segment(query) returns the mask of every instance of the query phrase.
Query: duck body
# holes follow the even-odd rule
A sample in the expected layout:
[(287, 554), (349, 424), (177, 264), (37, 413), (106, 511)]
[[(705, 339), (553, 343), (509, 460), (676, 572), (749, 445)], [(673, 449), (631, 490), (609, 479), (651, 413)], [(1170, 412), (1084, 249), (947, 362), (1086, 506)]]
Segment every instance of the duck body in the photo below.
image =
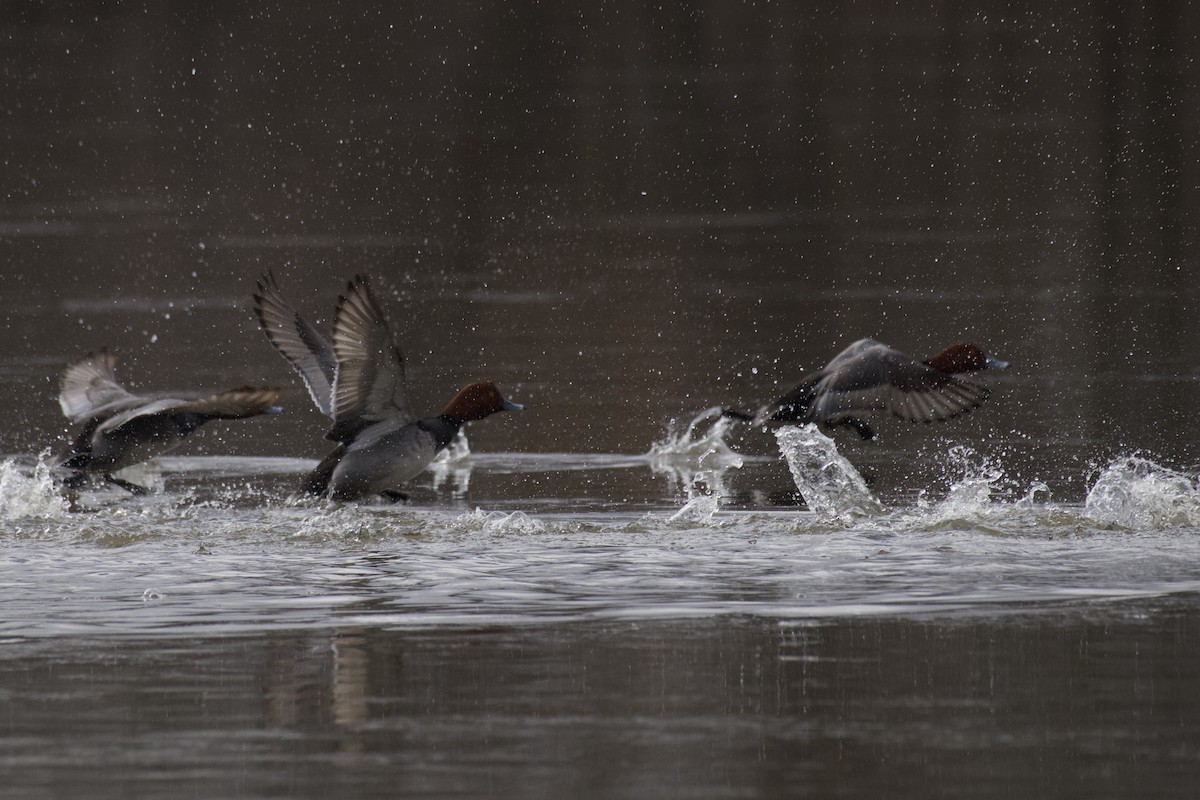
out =
[(310, 494), (325, 495), (334, 500), (345, 501), (373, 495), (398, 496), (396, 489), (419, 475), (452, 440), (461, 426), (453, 420), (440, 416), (403, 424), (391, 422), (378, 423), (362, 430), (349, 444), (339, 446), (305, 480), (305, 491)]
[(404, 498), (398, 488), (421, 473), (453, 439), (462, 425), (504, 410), (521, 410), (521, 406), (506, 400), (491, 381), (479, 381), (461, 389), (438, 416), (418, 418), (409, 409), (403, 355), (396, 346), (366, 278), (358, 275), (348, 283), (346, 293), (339, 299), (331, 343), (306, 322), (283, 297), (270, 272), (260, 279), (254, 299), (256, 313), (268, 339), (302, 377), (317, 408), (333, 420), (326, 438), (339, 443), (302, 481), (301, 493), (342, 501), (353, 501), (379, 494), (393, 500)]
[(243, 387), (212, 395), (195, 398), (139, 395), (128, 392), (115, 378), (115, 357), (103, 347), (69, 366), (61, 381), (59, 401), (65, 416), (73, 422), (84, 423), (68, 447), (55, 458), (52, 467), (67, 487), (79, 485), (90, 475), (102, 475), (105, 480), (135, 492), (145, 491), (144, 487), (116, 478), (113, 473), (171, 451), (205, 423), (215, 419), (239, 419), (282, 411), (278, 404), (283, 390)]
[(75, 439), (70, 456), (63, 461), (65, 466), (102, 474), (110, 474), (174, 450), (192, 433), (206, 421), (197, 414), (185, 413), (174, 414), (167, 410), (156, 410), (146, 407), (86, 425), (82, 434)]
[(956, 344), (923, 361), (872, 339), (860, 339), (836, 356), (823, 368), (806, 376), (782, 397), (760, 409), (753, 419), (754, 425), (772, 422), (790, 424), (817, 423), (829, 428), (844, 426), (853, 428), (865, 439), (875, 438), (875, 431), (858, 416), (868, 412), (887, 412), (906, 421), (926, 423), (948, 420), (979, 407), (990, 396), (987, 388), (959, 378), (958, 374), (977, 370), (1006, 368), (1008, 363), (988, 355), (974, 344)]

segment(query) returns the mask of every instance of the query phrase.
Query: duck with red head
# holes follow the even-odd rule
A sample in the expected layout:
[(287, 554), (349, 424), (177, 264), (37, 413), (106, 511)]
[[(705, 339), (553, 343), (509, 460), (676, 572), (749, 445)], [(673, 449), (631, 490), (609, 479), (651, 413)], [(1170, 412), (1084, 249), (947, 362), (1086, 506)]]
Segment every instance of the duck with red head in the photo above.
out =
[(409, 408), (403, 355), (394, 342), (365, 276), (355, 276), (339, 299), (331, 343), (305, 321), (283, 297), (271, 273), (260, 278), (254, 300), (256, 314), (269, 340), (300, 375), (318, 408), (334, 421), (326, 437), (339, 443), (303, 481), (302, 492), (345, 502), (380, 494), (392, 500), (404, 498), (397, 488), (423, 471), (465, 424), (501, 411), (521, 410), (523, 406), (507, 401), (490, 380), (475, 382), (460, 390), (437, 417), (417, 418)]
[(508, 410), (522, 410), (523, 406), (511, 402), (505, 399), (491, 380), (483, 380), (471, 384), (460, 390), (443, 409), (442, 416), (460, 424), (483, 419), (492, 414)]
[[(924, 361), (919, 361), (902, 352), (871, 339), (863, 339), (855, 342), (835, 357), (822, 369), (810, 374), (791, 390), (774, 402), (763, 407), (752, 419), (755, 425), (777, 422), (786, 424), (819, 423), (828, 428), (846, 426), (855, 429), (863, 439), (874, 439), (875, 431), (858, 417), (864, 412), (886, 411), (906, 421), (927, 423), (948, 420), (979, 407), (989, 395), (989, 389), (956, 377), (960, 373), (1008, 367), (1008, 363), (992, 357), (974, 344), (955, 344)], [(731, 411), (730, 416), (743, 416)]]
[(943, 373), (951, 375), (988, 369), (1002, 369), (1008, 367), (1008, 362), (1000, 360), (988, 354), (976, 345), (969, 343), (959, 343), (950, 346), (928, 359), (924, 363)]

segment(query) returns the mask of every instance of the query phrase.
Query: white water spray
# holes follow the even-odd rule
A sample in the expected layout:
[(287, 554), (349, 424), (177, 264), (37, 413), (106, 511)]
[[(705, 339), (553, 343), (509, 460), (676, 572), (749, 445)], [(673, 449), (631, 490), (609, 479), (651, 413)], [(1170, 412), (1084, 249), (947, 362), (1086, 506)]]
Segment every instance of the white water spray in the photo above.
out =
[(460, 428), (455, 437), (435, 458), (428, 467), (433, 477), (433, 488), (438, 491), (449, 482), (452, 484), (452, 492), (455, 497), (464, 496), (468, 490), (472, 468), (470, 446), (464, 429)]
[(707, 522), (719, 511), (721, 495), (726, 494), (724, 476), (727, 470), (741, 468), (744, 462), (742, 457), (731, 449), (725, 440), (734, 421), (722, 415), (721, 407), (711, 407), (697, 414), (682, 433), (675, 433), (675, 419), (670, 422), (665, 439), (652, 445), (646, 456), (653, 471), (667, 476), (675, 490), (685, 492), (688, 499), (684, 506), (669, 517), (667, 521)]
[(795, 483), (809, 509), (819, 517), (826, 519), (843, 519), (880, 513), (883, 507), (870, 491), (861, 475), (838, 451), (834, 441), (823, 434), (812, 424), (789, 426), (778, 429), (775, 434), (781, 451), (786, 459)]
[(1173, 470), (1141, 456), (1126, 456), (1113, 461), (1103, 469), (1085, 499), (1085, 514), (1096, 522), (1117, 525), (1137, 530), (1200, 526), (1200, 488), (1196, 476)]
[(69, 510), (68, 503), (51, 477), (48, 463), (49, 451), (40, 454), (31, 474), (17, 465), (13, 458), (0, 463), (0, 519), (37, 518), (65, 516)]

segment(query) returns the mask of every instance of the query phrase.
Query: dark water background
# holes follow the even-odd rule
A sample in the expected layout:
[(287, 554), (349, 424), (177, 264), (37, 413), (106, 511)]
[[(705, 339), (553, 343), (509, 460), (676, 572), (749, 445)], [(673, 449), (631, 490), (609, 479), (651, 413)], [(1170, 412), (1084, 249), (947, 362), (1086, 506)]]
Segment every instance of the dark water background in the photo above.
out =
[[(917, 9), (870, 3), (460, 3), (366, 9), (328, 4), (13, 2), (1, 5), (0, 353), (0, 451), (28, 460), (67, 430), (54, 398), (62, 364), (101, 344), (113, 347), (135, 389), (288, 385), (288, 415), (204, 432), (183, 454), (319, 458), (324, 422), (259, 331), (248, 307), (255, 278), (269, 268), (299, 307), (326, 326), (343, 282), (357, 271), (373, 276), (407, 358), (415, 406), (434, 411), (463, 383), (487, 375), (529, 410), (472, 426), (471, 447), (483, 460), (463, 493), (418, 488), (418, 505), (454, 514), (479, 508), (556, 515), (550, 530), (507, 537), (364, 510), (290, 544), (296, 516), (246, 511), (282, 498), (297, 477), (242, 470), (233, 482), (192, 469), (147, 510), (121, 497), (89, 522), (4, 520), (5, 581), (0, 778), (14, 796), (495, 796), (500, 797), (1191, 796), (1200, 755), (1197, 524), (1114, 531), (1073, 517), (1105, 464), (1133, 451), (1194, 475), (1200, 453), (1192, 422), (1200, 405), (1198, 10), (1181, 3), (974, 3)], [(862, 335), (923, 355), (965, 338), (1013, 362), (1013, 370), (983, 378), (994, 394), (979, 412), (931, 430), (881, 420), (879, 442), (837, 441), (882, 499), (908, 508), (923, 490), (938, 498), (963, 478), (950, 449), (961, 444), (1002, 470), (998, 495), (1016, 499), (1041, 480), (1053, 506), (1031, 523), (1013, 516), (855, 531), (828, 591), (818, 546), (839, 533), (781, 534), (775, 521), (686, 532), (638, 520), (681, 508), (687, 484), (642, 468), (527, 468), (519, 454), (639, 455), (702, 409), (721, 402), (752, 408)], [(794, 508), (793, 483), (771, 437), (741, 431), (730, 440), (739, 453), (770, 457), (727, 474), (728, 506), (754, 513)], [(364, 607), (348, 625), (338, 594), (312, 579), (334, 561), (364, 581), (332, 582)], [(956, 551), (989, 564), (978, 605), (958, 583)], [(158, 625), (142, 621), (152, 586), (183, 602)], [(589, 563), (579, 593), (604, 613), (571, 613), (571, 561)], [(623, 604), (631, 575), (685, 583)], [(232, 506), (206, 517), (186, 484), (206, 482)], [(411, 547), (432, 549), (428, 582), (403, 560)], [(756, 524), (780, 568), (746, 555)], [(426, 618), (396, 618), (407, 591)], [(923, 593), (956, 597), (953, 610), (930, 609)], [(553, 603), (519, 598), (552, 585)], [(508, 610), (474, 624), (475, 607)], [(739, 582), (743, 556), (757, 582)]]

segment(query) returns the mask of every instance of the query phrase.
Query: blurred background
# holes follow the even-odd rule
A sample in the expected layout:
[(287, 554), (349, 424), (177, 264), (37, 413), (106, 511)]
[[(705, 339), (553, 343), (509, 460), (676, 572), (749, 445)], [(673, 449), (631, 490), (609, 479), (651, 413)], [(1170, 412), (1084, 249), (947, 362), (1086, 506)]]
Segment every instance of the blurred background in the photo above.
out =
[[(1014, 363), (1009, 372), (980, 377), (994, 392), (980, 412), (929, 430), (881, 420), (876, 444), (838, 436), (851, 458), (886, 485), (925, 485), (920, 469), (958, 442), (999, 459), (1016, 484), (1045, 479), (1063, 500), (1081, 498), (1091, 466), (1137, 448), (1177, 466), (1200, 462), (1192, 421), (1200, 400), (1197, 240), (1200, 10), (1186, 3), (964, 3), (917, 9), (881, 3), (696, 2), (650, 7), (641, 2), (388, 4), (370, 10), (333, 3), (11, 2), (0, 7), (0, 67), (6, 98), (0, 121), (0, 320), (5, 328), (0, 395), (8, 410), (0, 451), (34, 453), (67, 430), (54, 398), (61, 366), (100, 344), (114, 348), (133, 389), (219, 389), (244, 383), (289, 385), (289, 417), (209, 431), (189, 451), (320, 457), (325, 422), (257, 327), (248, 302), (257, 275), (272, 269), (295, 305), (326, 330), (344, 280), (357, 271), (372, 275), (408, 363), (415, 406), (432, 414), (465, 382), (488, 375), (529, 410), (471, 426), (473, 450), (644, 453), (669, 427), (716, 403), (753, 407), (775, 396), (855, 339), (870, 335), (921, 357), (966, 339)], [(748, 431), (735, 447), (771, 455), (773, 438)], [(788, 486), (782, 463), (771, 481)]]

